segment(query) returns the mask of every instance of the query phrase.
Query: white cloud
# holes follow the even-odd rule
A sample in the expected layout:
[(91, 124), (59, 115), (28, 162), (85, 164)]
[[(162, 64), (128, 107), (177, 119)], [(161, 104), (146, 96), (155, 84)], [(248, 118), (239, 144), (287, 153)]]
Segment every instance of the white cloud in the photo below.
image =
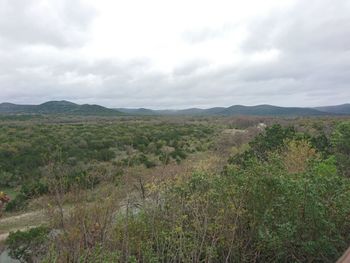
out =
[(234, 104), (257, 104), (264, 103), (301, 106), (342, 103), (350, 100), (349, 82), (350, 52), (350, 3), (345, 0), (313, 0), (309, 1), (295, 0), (248, 0), (244, 1), (222, 0), (147, 0), (112, 1), (108, 0), (0, 0), (0, 101), (9, 101), (23, 103), (38, 103), (53, 99), (66, 99), (84, 103), (97, 103), (112, 107), (143, 107), (164, 108), (226, 106)]

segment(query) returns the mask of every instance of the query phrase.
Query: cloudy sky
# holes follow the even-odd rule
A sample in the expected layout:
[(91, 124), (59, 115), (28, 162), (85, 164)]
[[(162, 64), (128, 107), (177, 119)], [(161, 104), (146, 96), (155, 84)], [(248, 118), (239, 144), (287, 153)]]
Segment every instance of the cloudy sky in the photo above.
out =
[(95, 103), (110, 107), (133, 107), (170, 108), (225, 106), (237, 104), (252, 105), (265, 103), (284, 106), (312, 106), (338, 104), (350, 102), (350, 0), (189, 0), (33, 0), (0, 0), (0, 101), (35, 104), (50, 100), (68, 100), (79, 103)]

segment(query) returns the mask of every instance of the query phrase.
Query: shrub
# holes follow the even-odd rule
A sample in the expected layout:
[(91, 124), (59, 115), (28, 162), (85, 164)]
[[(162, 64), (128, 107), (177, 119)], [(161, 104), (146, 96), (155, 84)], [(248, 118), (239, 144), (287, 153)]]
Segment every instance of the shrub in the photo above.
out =
[(33, 228), (27, 231), (21, 231), (11, 232), (8, 237), (6, 241), (7, 247), (8, 245), (9, 255), (13, 258), (18, 260), (21, 262), (26, 262), (30, 263), (33, 262), (37, 262), (46, 252), (46, 243), (48, 236), (49, 230), (45, 227), (36, 227), (38, 228)]

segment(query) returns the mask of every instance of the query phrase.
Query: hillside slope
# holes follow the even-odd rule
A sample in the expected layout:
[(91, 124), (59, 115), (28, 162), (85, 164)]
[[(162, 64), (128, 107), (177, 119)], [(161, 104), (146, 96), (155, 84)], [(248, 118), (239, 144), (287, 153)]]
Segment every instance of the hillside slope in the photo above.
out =
[(246, 106), (239, 105), (235, 105), (227, 108), (217, 114), (222, 115), (228, 116), (237, 115), (244, 115), (267, 116), (316, 116), (329, 114), (317, 110), (309, 108), (289, 107), (281, 107), (269, 105)]
[(332, 106), (316, 107), (315, 109), (323, 112), (327, 112), (337, 114), (344, 114), (349, 115), (350, 113), (350, 104), (342, 104), (340, 105)]
[(57, 114), (95, 116), (116, 116), (120, 115), (139, 116), (236, 116), (240, 115), (255, 116), (312, 116), (339, 115), (350, 114), (350, 104), (346, 104), (334, 106), (328, 106), (312, 108), (296, 107), (282, 107), (264, 104), (264, 105), (249, 106), (239, 105), (235, 105), (228, 107), (215, 107), (206, 109), (196, 108), (192, 108), (176, 110), (157, 110), (142, 108), (118, 108), (112, 109), (97, 105), (85, 104), (81, 105), (62, 100), (64, 101), (51, 101), (38, 105), (21, 105), (10, 103), (0, 103), (0, 114)]
[(84, 104), (82, 105), (77, 104), (67, 101), (50, 101), (39, 105), (21, 105), (9, 103), (4, 103), (0, 104), (0, 114), (59, 114), (72, 115), (95, 116), (113, 116), (124, 115), (122, 112), (97, 105)]

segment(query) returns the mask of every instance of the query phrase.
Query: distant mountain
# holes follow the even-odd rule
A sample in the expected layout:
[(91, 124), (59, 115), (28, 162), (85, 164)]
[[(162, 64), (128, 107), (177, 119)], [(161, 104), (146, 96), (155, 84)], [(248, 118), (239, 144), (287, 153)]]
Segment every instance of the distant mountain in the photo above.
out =
[(344, 104), (340, 105), (332, 106), (316, 107), (315, 109), (320, 111), (325, 112), (337, 114), (343, 114), (350, 115), (350, 104)]
[(1, 103), (0, 106), (0, 113), (21, 113), (25, 112), (32, 113), (35, 107), (35, 105), (19, 105), (11, 103)]
[(246, 106), (239, 105), (235, 105), (227, 108), (217, 113), (219, 115), (231, 116), (234, 115), (244, 115), (267, 116), (313, 116), (326, 115), (327, 113), (322, 112), (315, 109), (308, 108), (290, 107), (281, 107), (269, 105)]
[(212, 107), (214, 108), (205, 109), (205, 114), (208, 115), (221, 115), (222, 113), (223, 112), (229, 108), (221, 107)]
[(68, 101), (50, 101), (36, 106), (35, 109), (37, 113), (44, 114), (50, 114), (55, 113), (60, 114), (70, 112), (75, 109), (79, 108), (79, 105)]
[(288, 107), (281, 107), (269, 105), (246, 106), (240, 105), (235, 105), (230, 107), (217, 107), (206, 109), (193, 108), (178, 110), (163, 110), (137, 109), (124, 109), (122, 108), (118, 110), (127, 114), (134, 115), (163, 115), (194, 116), (236, 116), (240, 115), (259, 116), (314, 116), (329, 115), (333, 115), (333, 113), (328, 113), (314, 109), (310, 108)]
[(158, 115), (165, 115), (169, 116), (173, 115), (186, 116), (210, 115), (214, 115), (218, 112), (224, 110), (225, 108), (221, 107), (223, 108), (217, 107), (219, 108), (203, 109), (197, 108), (193, 108), (177, 110), (156, 110), (141, 108), (117, 108), (115, 109), (119, 111), (129, 115), (145, 115), (149, 116)]
[(57, 114), (74, 115), (97, 116), (112, 116), (123, 115), (123, 113), (116, 110), (111, 109), (96, 105), (85, 104), (81, 105), (77, 104), (67, 101), (50, 101), (39, 105), (21, 105), (9, 103), (4, 103), (0, 104), (0, 114)]
[(207, 109), (193, 108), (178, 110), (155, 110), (143, 108), (137, 108), (133, 109), (129, 108), (122, 108), (112, 109), (96, 105), (85, 104), (81, 105), (66, 101), (51, 101), (38, 105), (21, 105), (9, 103), (0, 103), (0, 114), (56, 114), (75, 115), (98, 116), (116, 116), (120, 115), (139, 116), (159, 116), (163, 115), (168, 116), (236, 116), (240, 115), (259, 116), (311, 116), (334, 115), (339, 115), (350, 114), (350, 104), (346, 104), (335, 106), (329, 106), (313, 108), (293, 107), (282, 107), (270, 105), (262, 105), (250, 106), (236, 105), (228, 107), (216, 107)]
[(136, 109), (128, 108), (117, 108), (113, 110), (116, 110), (120, 112), (124, 113), (128, 115), (160, 115), (155, 111), (150, 109), (140, 108), (134, 108)]

